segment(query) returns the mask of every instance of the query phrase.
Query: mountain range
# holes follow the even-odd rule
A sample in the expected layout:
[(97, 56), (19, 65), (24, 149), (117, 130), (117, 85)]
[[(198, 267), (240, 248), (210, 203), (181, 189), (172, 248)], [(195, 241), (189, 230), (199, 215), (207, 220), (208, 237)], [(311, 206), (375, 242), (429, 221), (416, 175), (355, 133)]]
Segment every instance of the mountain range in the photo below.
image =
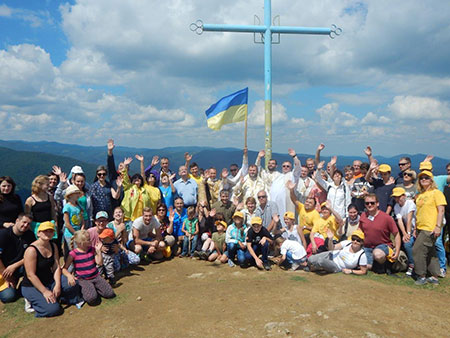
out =
[[(17, 190), (21, 197), (29, 195), (31, 182), (36, 175), (50, 173), (52, 165), (59, 165), (64, 171), (69, 172), (72, 166), (77, 165), (82, 166), (87, 175), (88, 182), (92, 182), (96, 167), (101, 164), (106, 165), (107, 150), (106, 146), (85, 146), (43, 141), (36, 142), (0, 140), (0, 176), (7, 175), (13, 177), (17, 184)], [(224, 166), (228, 168), (231, 163), (235, 163), (240, 166), (242, 162), (242, 150), (234, 148), (221, 148), (185, 146), (181, 147), (169, 147), (160, 149), (138, 148), (116, 146), (114, 153), (117, 164), (126, 157), (132, 157), (136, 154), (144, 155), (146, 166), (150, 163), (152, 157), (156, 155), (169, 158), (172, 170), (176, 170), (180, 164), (184, 164), (184, 152), (193, 153), (193, 160), (202, 168), (208, 168), (214, 166), (220, 171)], [(375, 156), (379, 163), (385, 163), (391, 165), (394, 176), (398, 171), (398, 161), (400, 157), (409, 156), (413, 164), (413, 169), (417, 170), (420, 162), (425, 158), (425, 154), (410, 155), (406, 154), (401, 154), (391, 157)], [(432, 160), (435, 174), (444, 174), (446, 165), (450, 161), (447, 159), (437, 157)], [(366, 156), (338, 156), (338, 167), (341, 168), (357, 159), (367, 161)], [(279, 162), (292, 160), (288, 154), (274, 153), (272, 157)], [(254, 163), (258, 152), (249, 150), (249, 163)], [(304, 164), (306, 159), (315, 155), (311, 154), (297, 153), (300, 159)], [(134, 160), (131, 164), (131, 173), (139, 171), (138, 161)], [(321, 158), (326, 161), (331, 160), (328, 155)]]

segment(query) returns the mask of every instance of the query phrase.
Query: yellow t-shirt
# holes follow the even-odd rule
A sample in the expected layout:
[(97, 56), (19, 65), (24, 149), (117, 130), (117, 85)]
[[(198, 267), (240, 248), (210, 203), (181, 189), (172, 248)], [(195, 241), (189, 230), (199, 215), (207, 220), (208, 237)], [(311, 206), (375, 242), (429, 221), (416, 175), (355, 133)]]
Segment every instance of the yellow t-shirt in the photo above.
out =
[(332, 215), (326, 219), (322, 218), (316, 219), (314, 221), (314, 225), (311, 231), (320, 234), (325, 240), (327, 237), (327, 230), (330, 229), (333, 233), (334, 234), (333, 239), (334, 239), (338, 241), (339, 239), (337, 235), (337, 233), (338, 225), (334, 215)]
[(132, 222), (133, 221), (139, 217), (143, 215), (144, 202), (143, 201), (143, 195), (141, 191), (137, 192), (139, 193), (138, 200), (135, 208), (131, 217)]
[[(317, 210), (313, 209), (308, 211), (306, 210), (303, 203), (299, 202), (297, 202), (297, 211), (299, 220), (298, 224), (303, 228), (303, 226), (313, 227), (314, 225), (314, 221), (318, 219), (320, 219), (320, 215)], [(310, 233), (310, 230), (304, 229), (302, 233), (306, 234)]]
[(191, 174), (189, 174), (189, 178), (193, 179), (197, 184), (198, 186), (202, 183), (203, 179), (201, 176), (197, 176), (197, 177)]
[(433, 231), (436, 226), (438, 213), (437, 206), (443, 206), (447, 205), (445, 197), (443, 193), (437, 189), (432, 189), (419, 194), (416, 198), (416, 204), (417, 208), (416, 215), (416, 227), (418, 230)]
[(161, 200), (161, 193), (159, 189), (153, 186), (146, 184), (145, 183), (144, 187), (148, 194), (150, 202), (150, 207), (152, 210), (154, 215), (155, 215), (157, 210), (156, 210), (158, 202)]

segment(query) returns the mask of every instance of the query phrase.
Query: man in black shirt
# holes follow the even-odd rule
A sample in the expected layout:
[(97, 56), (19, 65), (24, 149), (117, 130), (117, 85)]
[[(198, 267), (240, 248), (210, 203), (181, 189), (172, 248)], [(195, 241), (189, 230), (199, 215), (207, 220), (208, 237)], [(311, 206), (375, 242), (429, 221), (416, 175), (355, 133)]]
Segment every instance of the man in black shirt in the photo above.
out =
[[(272, 270), (268, 261), (268, 256), (269, 248), (273, 241), (273, 238), (269, 231), (264, 227), (262, 227), (262, 219), (259, 217), (253, 217), (251, 220), (251, 227), (248, 231), (246, 239), (247, 246), (247, 250), (245, 253), (245, 258), (247, 262), (255, 263), (258, 269)], [(257, 256), (261, 255), (261, 259)]]
[(21, 213), (12, 227), (0, 230), (0, 300), (5, 303), (14, 301), (18, 297), (18, 292), (16, 289), (18, 280), (21, 275), (23, 275), (23, 258), (25, 250), (35, 239), (34, 233), (30, 230), (30, 226), (32, 219), (31, 215)]

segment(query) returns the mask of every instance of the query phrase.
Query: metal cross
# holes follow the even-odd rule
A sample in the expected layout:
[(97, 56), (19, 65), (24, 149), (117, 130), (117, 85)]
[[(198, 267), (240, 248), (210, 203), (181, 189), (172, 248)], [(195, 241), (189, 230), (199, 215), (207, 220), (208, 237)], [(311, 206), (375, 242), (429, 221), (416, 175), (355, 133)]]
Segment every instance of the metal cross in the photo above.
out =
[(272, 34), (303, 34), (328, 35), (333, 38), (341, 34), (342, 30), (334, 25), (330, 28), (310, 27), (301, 27), (279, 26), (272, 25), (271, 0), (264, 0), (264, 25), (229, 25), (205, 24), (200, 19), (190, 25), (190, 29), (200, 35), (205, 31), (235, 32), (254, 33), (261, 33), (264, 45), (264, 66), (265, 88), (265, 163), (266, 167), (272, 155), (272, 77), (271, 73), (272, 69)]

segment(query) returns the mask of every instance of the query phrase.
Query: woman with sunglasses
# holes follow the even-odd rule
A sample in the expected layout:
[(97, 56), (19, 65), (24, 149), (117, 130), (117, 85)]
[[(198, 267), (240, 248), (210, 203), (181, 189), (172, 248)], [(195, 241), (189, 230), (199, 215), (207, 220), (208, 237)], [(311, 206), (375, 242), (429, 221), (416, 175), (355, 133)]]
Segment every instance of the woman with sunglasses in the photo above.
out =
[(407, 169), (409, 170), (405, 170), (402, 174), (402, 183), (396, 185), (396, 187), (404, 188), (405, 192), (406, 198), (413, 201), (417, 193), (417, 189), (416, 182), (417, 175), (415, 171), (413, 170)]
[(96, 169), (96, 177), (90, 189), (93, 208), (93, 215), (95, 215), (100, 211), (106, 211), (110, 217), (111, 221), (113, 213), (112, 204), (113, 206), (112, 199), (118, 200), (120, 197), (120, 192), (122, 185), (122, 178), (119, 176), (116, 181), (117, 185), (117, 190), (113, 188), (110, 182), (106, 181), (107, 174), (107, 170), (105, 166), (101, 165)]
[[(363, 232), (358, 229), (353, 232), (350, 240), (345, 240), (334, 245), (332, 240), (328, 241), (329, 251), (310, 256), (308, 260), (308, 266), (311, 271), (324, 271), (328, 273), (336, 273), (341, 271), (345, 274), (363, 275), (367, 273), (367, 258), (364, 251), (363, 244), (365, 236)], [(328, 235), (330, 239), (335, 235), (329, 230)]]
[[(413, 247), (414, 268), (415, 272), (418, 277), (416, 281), (416, 285), (423, 285), (427, 283), (439, 285), (438, 277), (440, 273), (440, 268), (436, 250), (435, 243), (442, 231), (444, 210), (446, 203), (445, 197), (442, 192), (438, 190), (433, 178), (431, 171), (425, 170), (418, 175), (419, 182), (418, 187), (419, 193), (416, 198), (416, 204), (417, 208), (416, 217), (416, 240)], [(427, 271), (431, 277), (426, 279)]]

